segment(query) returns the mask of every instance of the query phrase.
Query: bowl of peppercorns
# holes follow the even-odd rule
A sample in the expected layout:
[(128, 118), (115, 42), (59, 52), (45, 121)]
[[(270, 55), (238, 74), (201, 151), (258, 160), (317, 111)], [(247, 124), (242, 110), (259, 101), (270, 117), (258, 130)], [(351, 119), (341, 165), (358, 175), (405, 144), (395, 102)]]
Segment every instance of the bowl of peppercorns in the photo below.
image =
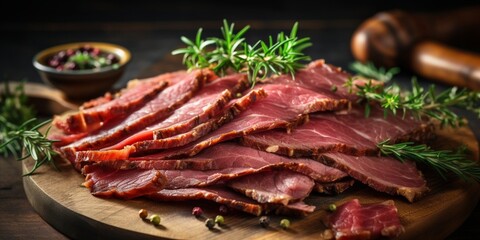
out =
[(33, 59), (33, 64), (39, 73), (43, 81), (47, 84), (62, 91), (68, 99), (81, 101), (97, 97), (111, 90), (113, 86), (122, 76), (130, 60), (131, 56), (130, 52), (125, 48), (115, 44), (100, 42), (77, 42), (54, 46), (46, 49), (35, 55)]

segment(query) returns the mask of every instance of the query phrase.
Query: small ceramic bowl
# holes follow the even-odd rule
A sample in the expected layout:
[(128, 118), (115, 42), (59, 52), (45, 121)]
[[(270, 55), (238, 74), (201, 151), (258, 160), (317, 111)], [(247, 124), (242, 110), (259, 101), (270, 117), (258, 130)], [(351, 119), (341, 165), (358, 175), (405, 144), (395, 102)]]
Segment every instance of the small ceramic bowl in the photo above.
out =
[[(40, 52), (33, 57), (33, 64), (39, 73), (43, 81), (47, 84), (62, 91), (69, 99), (76, 100), (86, 100), (103, 95), (107, 91), (112, 90), (113, 85), (118, 81), (123, 74), (127, 65), (131, 58), (130, 52), (125, 48), (121, 46), (109, 43), (97, 42), (75, 42), (51, 47)], [(85, 46), (95, 48), (103, 53), (113, 53), (116, 57), (116, 64), (108, 65), (92, 69), (83, 69), (59, 70), (51, 66), (49, 62), (55, 54), (60, 52), (74, 49), (78, 49)]]

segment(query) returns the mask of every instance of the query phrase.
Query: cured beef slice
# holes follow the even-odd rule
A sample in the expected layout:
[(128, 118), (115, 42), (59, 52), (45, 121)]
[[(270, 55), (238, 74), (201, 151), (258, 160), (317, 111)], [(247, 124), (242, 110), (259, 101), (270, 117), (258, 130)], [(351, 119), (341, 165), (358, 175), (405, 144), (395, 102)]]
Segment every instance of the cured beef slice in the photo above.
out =
[(210, 75), (206, 74), (201, 71), (190, 72), (186, 78), (174, 85), (167, 88), (141, 108), (130, 114), (127, 118), (117, 122), (112, 122), (107, 126), (105, 126), (96, 133), (61, 148), (61, 150), (68, 159), (73, 160), (75, 151), (91, 149), (98, 149), (113, 144), (126, 137), (141, 130), (157, 121), (159, 121), (170, 115), (173, 111), (187, 101), (202, 87), (204, 83), (210, 79)]
[(154, 78), (136, 81), (132, 81), (129, 87), (120, 92), (118, 97), (115, 98), (108, 101), (108, 98), (104, 98), (93, 103), (88, 104), (86, 109), (80, 108), (78, 112), (63, 117), (55, 116), (53, 123), (54, 125), (68, 134), (80, 133), (85, 132), (90, 132), (99, 128), (107, 122), (113, 119), (125, 116), (144, 105), (146, 103), (151, 100), (161, 91), (171, 83), (175, 83), (184, 78), (189, 74), (185, 71), (177, 71), (179, 72), (168, 73), (160, 75)]
[(257, 132), (278, 128), (283, 128), (290, 129), (303, 122), (307, 119), (308, 113), (319, 111), (324, 111), (340, 109), (346, 106), (347, 102), (345, 99), (333, 98), (327, 96), (304, 88), (294, 86), (279, 84), (260, 84), (255, 87), (264, 89), (267, 94), (266, 98), (253, 104), (250, 108), (240, 114), (234, 119), (221, 127), (196, 141), (182, 147), (168, 149), (161, 153), (164, 159), (170, 158), (185, 157), (196, 155), (202, 150), (218, 143)]
[(431, 136), (433, 125), (416, 119), (410, 116), (404, 118), (400, 116), (392, 116), (384, 117), (383, 110), (378, 107), (372, 107), (369, 118), (364, 116), (364, 106), (354, 106), (351, 110), (347, 111), (311, 114), (308, 122), (296, 128), (289, 133), (277, 129), (253, 134), (242, 137), (242, 144), (266, 151), (289, 156), (311, 156), (320, 154), (326, 152), (340, 152), (352, 155), (374, 155), (378, 152), (377, 143), (388, 139), (392, 142), (409, 140), (420, 141)]
[(305, 199), (310, 193), (315, 184), (313, 180), (307, 176), (294, 172), (286, 170), (275, 171), (268, 171), (244, 176), (230, 181), (226, 184), (232, 188), (255, 200), (260, 203), (275, 203), (284, 205), (288, 205), (290, 203)]
[(121, 149), (125, 146), (140, 141), (158, 139), (169, 137), (189, 131), (194, 127), (221, 113), (222, 111), (235, 94), (246, 89), (248, 82), (247, 76), (240, 74), (235, 74), (217, 79), (207, 84), (191, 99), (186, 103), (177, 109), (172, 115), (158, 123), (147, 127), (143, 130), (128, 137), (115, 145), (106, 148), (104, 150)]
[(347, 176), (347, 174), (335, 168), (330, 167), (312, 159), (302, 158), (290, 158), (270, 153), (239, 145), (232, 142), (224, 142), (206, 149), (199, 154), (191, 158), (164, 160), (156, 158), (155, 154), (131, 158), (127, 160), (94, 161), (96, 164), (100, 164), (108, 167), (120, 169), (131, 169), (135, 168), (165, 170), (198, 170), (202, 171), (211, 170), (234, 169), (234, 168), (245, 169), (277, 168), (285, 167), (293, 171), (299, 172), (308, 176), (318, 182), (332, 182), (337, 181)]
[(395, 238), (402, 234), (404, 230), (399, 218), (397, 209), (391, 199), (384, 202), (371, 204), (360, 204), (359, 199), (353, 199), (341, 205), (329, 216), (325, 220), (325, 225), (333, 231), (335, 239), (341, 240), (358, 239), (372, 239)]
[(319, 160), (330, 166), (337, 168), (345, 172), (355, 179), (365, 184), (378, 191), (388, 193), (394, 195), (399, 195), (403, 196), (411, 203), (429, 191), (426, 182), (421, 173), (413, 162), (409, 161), (402, 162), (393, 158), (389, 157), (359, 156), (353, 156), (340, 153), (324, 153), (318, 157)]
[[(347, 80), (352, 76), (346, 72), (341, 70), (341, 68), (326, 64), (324, 60), (317, 60), (312, 62), (305, 68), (297, 71), (294, 78), (289, 75), (283, 75), (269, 79), (267, 82), (301, 87), (324, 94), (332, 98), (340, 98), (347, 99), (350, 101), (355, 101), (358, 97), (354, 94), (350, 93), (348, 88), (343, 87)], [(331, 90), (335, 87), (335, 91)]]
[(163, 188), (167, 180), (158, 170), (144, 170), (140, 169), (124, 170), (119, 170), (94, 166), (87, 166), (83, 168), (83, 174), (86, 175), (86, 179), (83, 185), (89, 189), (94, 196), (109, 198), (113, 197), (125, 199), (130, 199), (142, 196), (159, 191)]
[(91, 161), (114, 160), (123, 160), (128, 159), (130, 155), (139, 152), (165, 148), (170, 148), (178, 146), (182, 146), (195, 140), (205, 135), (211, 131), (223, 125), (224, 123), (230, 121), (235, 116), (246, 109), (259, 98), (265, 97), (265, 92), (261, 89), (250, 91), (250, 92), (244, 96), (238, 99), (232, 100), (224, 110), (223, 114), (215, 118), (197, 126), (190, 131), (179, 135), (164, 139), (154, 140), (149, 140), (141, 141), (125, 147), (121, 150), (99, 150), (77, 151), (74, 157), (72, 155), (73, 163), (79, 168), (79, 164)]
[(293, 203), (286, 206), (271, 204), (261, 204), (229, 189), (223, 186), (214, 186), (216, 187), (196, 188), (188, 188), (171, 190), (165, 189), (147, 196), (149, 198), (159, 201), (176, 201), (199, 200), (207, 200), (228, 206), (228, 207), (242, 211), (253, 215), (260, 216), (261, 214), (273, 211), (295, 215), (303, 215), (314, 211), (314, 206), (310, 206), (300, 201), (300, 202)]

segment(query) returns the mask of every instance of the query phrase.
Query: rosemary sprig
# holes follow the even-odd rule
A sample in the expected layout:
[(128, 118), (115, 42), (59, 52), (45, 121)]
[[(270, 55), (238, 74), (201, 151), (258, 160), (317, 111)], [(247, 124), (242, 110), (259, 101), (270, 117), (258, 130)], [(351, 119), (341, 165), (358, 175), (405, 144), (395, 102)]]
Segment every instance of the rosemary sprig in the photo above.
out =
[(372, 78), (383, 82), (389, 82), (394, 76), (400, 72), (400, 68), (396, 67), (388, 69), (388, 70), (383, 67), (381, 67), (377, 68), (372, 62), (368, 62), (364, 63), (358, 61), (354, 61), (350, 66), (350, 68), (358, 74), (368, 78)]
[(221, 30), (223, 38), (211, 37), (204, 40), (201, 37), (202, 29), (198, 30), (195, 41), (193, 41), (183, 36), (181, 40), (188, 46), (172, 51), (172, 55), (183, 54), (183, 62), (189, 69), (207, 67), (211, 68), (218, 74), (223, 75), (231, 71), (247, 73), (252, 86), (258, 81), (272, 74), (288, 73), (294, 75), (295, 71), (303, 67), (302, 61), (309, 61), (311, 57), (304, 55), (303, 50), (312, 45), (309, 38), (297, 38), (298, 23), (295, 23), (289, 35), (286, 35), (282, 32), (277, 35), (276, 41), (270, 36), (268, 42), (258, 41), (253, 45), (249, 45), (245, 40), (244, 34), (251, 28), (248, 25), (235, 34), (234, 30), (234, 24), (229, 24), (225, 19)]
[[(45, 163), (49, 163), (53, 164), (53, 156), (55, 153), (51, 146), (53, 142), (47, 138), (48, 131), (43, 135), (38, 129), (48, 124), (50, 121), (39, 123), (37, 119), (33, 117), (35, 114), (33, 110), (27, 103), (27, 97), (24, 92), (23, 83), (19, 84), (15, 89), (11, 90), (7, 81), (3, 91), (0, 95), (0, 153), (6, 157), (11, 155), (18, 160), (23, 160), (31, 156), (35, 161), (34, 167), (24, 175), (31, 175), (39, 167)], [(27, 155), (21, 156), (24, 147)]]
[[(415, 78), (412, 78), (412, 89), (409, 91), (402, 91), (398, 85), (392, 84), (386, 87), (376, 84), (371, 81), (362, 86), (358, 85), (354, 85), (354, 79), (350, 78), (345, 85), (351, 92), (356, 87), (356, 94), (360, 97), (359, 101), (367, 101), (365, 113), (368, 117), (370, 109), (370, 103), (375, 102), (379, 103), (385, 109), (385, 116), (389, 113), (396, 114), (398, 110), (402, 111), (404, 115), (408, 112), (419, 118), (426, 117), (439, 120), (442, 126), (448, 126), (457, 127), (466, 124), (465, 119), (456, 114), (452, 109), (457, 108), (473, 112), (480, 118), (480, 92), (476, 92), (465, 89), (460, 90), (456, 87), (452, 87), (439, 93), (438, 94), (433, 84), (427, 89), (420, 86)], [(377, 74), (381, 74), (379, 71)]]
[(480, 183), (480, 165), (473, 161), (467, 159), (465, 154), (461, 151), (441, 150), (435, 150), (424, 144), (416, 145), (412, 142), (405, 142), (393, 144), (389, 144), (389, 140), (385, 140), (377, 144), (377, 146), (383, 155), (392, 156), (402, 161), (409, 159), (424, 164), (433, 169), (444, 179), (446, 179), (446, 174), (451, 172), (465, 180), (470, 178)]
[[(52, 143), (55, 142), (46, 138), (50, 129), (49, 127), (45, 134), (42, 134), (38, 129), (50, 123), (51, 119), (38, 124), (30, 128), (28, 126), (38, 120), (36, 118), (32, 118), (19, 126), (14, 130), (7, 132), (6, 136), (4, 136), (6, 140), (0, 145), (0, 149), (5, 148), (8, 150), (16, 150), (9, 147), (12, 142), (20, 142), (25, 149), (26, 155), (18, 158), (15, 151), (10, 152), (16, 156), (17, 160), (23, 160), (30, 157), (36, 162), (30, 171), (24, 175), (29, 175), (33, 173), (42, 165), (46, 163), (49, 163), (55, 166), (53, 159), (53, 156), (57, 154), (52, 148)], [(0, 115), (0, 122), (6, 122), (4, 118)]]

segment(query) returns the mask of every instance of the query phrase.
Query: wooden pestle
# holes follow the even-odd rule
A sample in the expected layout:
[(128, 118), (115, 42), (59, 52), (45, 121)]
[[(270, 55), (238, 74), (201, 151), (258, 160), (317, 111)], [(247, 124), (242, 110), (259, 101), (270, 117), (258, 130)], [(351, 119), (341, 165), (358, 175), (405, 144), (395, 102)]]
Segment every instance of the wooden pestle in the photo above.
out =
[(450, 85), (465, 87), (475, 90), (480, 90), (480, 55), (457, 49), (450, 46), (451, 44), (473, 39), (480, 43), (480, 6), (446, 12), (430, 13), (409, 13), (399, 10), (382, 12), (363, 22), (354, 33), (351, 40), (351, 47), (354, 57), (361, 62), (370, 61), (379, 66), (391, 67), (400, 66), (409, 68), (421, 76)]

